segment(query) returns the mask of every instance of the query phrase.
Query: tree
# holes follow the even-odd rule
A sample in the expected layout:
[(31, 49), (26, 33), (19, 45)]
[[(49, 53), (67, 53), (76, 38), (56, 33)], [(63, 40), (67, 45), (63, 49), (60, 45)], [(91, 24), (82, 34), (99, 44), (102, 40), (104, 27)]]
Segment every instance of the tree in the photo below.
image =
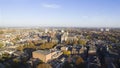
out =
[(69, 51), (64, 50), (63, 53), (65, 55), (70, 55), (72, 53)]
[(77, 45), (79, 43), (77, 42), (79, 41), (75, 40), (74, 39), (73, 44)]
[(92, 39), (91, 38), (89, 35), (85, 37), (88, 39)]
[(20, 63), (21, 61), (19, 59), (15, 58), (14, 60), (13, 58), (13, 63), (11, 65), (12, 68), (20, 68)]
[(45, 43), (40, 46), (40, 49), (50, 49), (54, 47), (55, 45), (56, 47), (56, 43), (50, 42), (49, 43)]
[(14, 38), (15, 41), (20, 40), (20, 37), (18, 36), (16, 36), (15, 40)]
[(5, 32), (1, 31), (0, 30), (0, 34), (3, 34)]
[(62, 68), (74, 68), (74, 64), (70, 62), (66, 61), (63, 63), (63, 64)]
[(25, 44), (23, 45), (25, 46), (21, 46), (17, 47), (17, 50), (23, 51), (25, 48), (29, 48), (36, 49), (36, 45), (35, 47), (34, 43), (30, 42)]
[(4, 43), (0, 42), (0, 48), (4, 45), (2, 44)]
[(20, 60), (16, 58), (14, 59), (13, 60), (14, 63), (19, 63), (20, 61)]
[(85, 45), (86, 45), (86, 43), (87, 41), (80, 39), (78, 40), (78, 44)]
[(68, 44), (72, 44), (73, 43), (69, 40), (65, 40), (67, 41), (64, 43)]
[(78, 57), (76, 61), (76, 65), (78, 65), (84, 62), (85, 61), (81, 58), (83, 57)]
[(40, 64), (36, 67), (39, 68), (52, 68), (50, 64), (47, 64), (43, 63), (45, 64)]
[(24, 47), (23, 46), (19, 46), (18, 48), (17, 46), (17, 50), (22, 51), (23, 51)]
[(10, 58), (10, 55), (7, 53), (5, 53), (1, 56), (4, 58)]

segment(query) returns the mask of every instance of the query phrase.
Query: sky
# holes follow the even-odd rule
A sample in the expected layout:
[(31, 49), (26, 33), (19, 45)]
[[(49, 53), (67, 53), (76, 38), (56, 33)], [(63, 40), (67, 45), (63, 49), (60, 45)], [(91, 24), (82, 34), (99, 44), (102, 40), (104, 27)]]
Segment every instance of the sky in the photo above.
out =
[(0, 27), (9, 26), (9, 27), (14, 26), (50, 26), (67, 27), (120, 27), (120, 0), (0, 0)]

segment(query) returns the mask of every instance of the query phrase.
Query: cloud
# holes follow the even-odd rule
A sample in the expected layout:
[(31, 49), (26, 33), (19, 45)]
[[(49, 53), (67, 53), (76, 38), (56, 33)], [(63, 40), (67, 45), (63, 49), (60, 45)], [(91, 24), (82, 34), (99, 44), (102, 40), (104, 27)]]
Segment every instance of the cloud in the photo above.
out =
[(42, 4), (43, 7), (48, 8), (60, 8), (62, 6), (55, 4)]

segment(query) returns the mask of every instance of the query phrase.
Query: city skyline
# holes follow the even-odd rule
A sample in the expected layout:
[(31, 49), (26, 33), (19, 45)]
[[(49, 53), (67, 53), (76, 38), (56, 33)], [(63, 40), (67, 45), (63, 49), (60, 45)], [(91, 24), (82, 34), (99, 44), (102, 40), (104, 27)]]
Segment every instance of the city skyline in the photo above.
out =
[(120, 4), (119, 6), (120, 1), (118, 0), (82, 0), (0, 0), (0, 27), (9, 26), (7, 27), (24, 26), (50, 26), (67, 27), (120, 27), (120, 19), (119, 21), (120, 15)]

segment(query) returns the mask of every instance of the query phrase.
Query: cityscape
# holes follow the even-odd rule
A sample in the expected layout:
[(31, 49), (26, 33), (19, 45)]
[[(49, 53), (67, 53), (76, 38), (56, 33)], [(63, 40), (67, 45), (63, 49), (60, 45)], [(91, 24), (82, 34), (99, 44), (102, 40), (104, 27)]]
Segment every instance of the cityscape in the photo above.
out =
[(120, 37), (120, 29), (114, 28), (72, 28), (62, 27), (56, 28), (58, 27), (52, 28), (48, 27), (50, 28), (0, 28), (0, 67), (3, 68), (119, 68), (120, 66)]
[(0, 0), (0, 68), (120, 68), (120, 15), (120, 1), (118, 0)]

